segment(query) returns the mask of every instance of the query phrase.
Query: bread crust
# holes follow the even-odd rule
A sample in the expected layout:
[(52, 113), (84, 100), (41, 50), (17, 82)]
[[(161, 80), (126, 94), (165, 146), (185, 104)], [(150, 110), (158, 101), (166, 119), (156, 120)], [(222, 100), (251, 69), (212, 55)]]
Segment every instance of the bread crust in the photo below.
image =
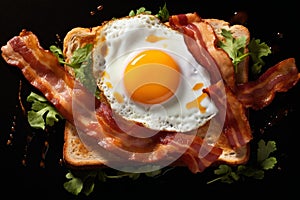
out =
[(67, 166), (71, 168), (75, 168), (90, 169), (94, 168), (103, 167), (104, 163), (104, 158), (95, 152), (88, 149), (83, 143), (78, 134), (76, 129), (71, 123), (67, 122), (66, 122), (65, 126), (64, 135), (63, 156), (64, 161)]

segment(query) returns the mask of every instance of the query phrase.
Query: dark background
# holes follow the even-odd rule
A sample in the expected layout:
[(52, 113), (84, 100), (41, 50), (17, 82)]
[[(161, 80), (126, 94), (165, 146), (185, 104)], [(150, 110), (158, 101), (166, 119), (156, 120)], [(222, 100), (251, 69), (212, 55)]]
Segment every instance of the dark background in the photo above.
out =
[[(143, 6), (155, 13), (166, 1), (170, 14), (186, 13), (197, 11), (202, 18), (219, 18), (235, 23), (242, 23), (248, 27), (252, 37), (259, 38), (272, 47), (273, 55), (268, 58), (266, 66), (270, 66), (288, 57), (296, 57), (296, 63), (300, 61), (299, 35), (297, 18), (299, 11), (295, 5), (286, 0), (278, 2), (270, 1), (207, 1), (135, 0), (128, 1), (114, 0), (110, 1), (90, 0), (86, 1), (80, 0), (10, 0), (0, 2), (0, 46), (5, 45), (8, 40), (19, 33), (23, 29), (33, 31), (38, 37), (42, 47), (46, 49), (53, 44), (60, 44), (57, 36), (63, 39), (64, 35), (71, 29), (78, 26), (89, 27), (100, 25), (104, 20), (109, 20), (113, 17), (121, 17), (127, 15), (131, 9), (136, 9)], [(192, 175), (185, 169), (174, 170), (161, 177), (154, 179), (142, 178), (136, 181), (121, 180), (111, 181), (96, 186), (95, 191), (90, 197), (99, 199), (105, 196), (114, 197), (120, 195), (124, 198), (162, 198), (168, 197), (203, 198), (203, 196), (239, 199), (246, 197), (258, 198), (263, 197), (274, 197), (281, 195), (288, 197), (292, 195), (292, 183), (297, 183), (299, 178), (294, 161), (298, 162), (298, 151), (297, 139), (299, 132), (298, 126), (299, 98), (299, 84), (287, 93), (278, 94), (272, 104), (261, 111), (251, 113), (250, 122), (256, 137), (275, 140), (277, 145), (276, 156), (279, 162), (274, 170), (267, 172), (263, 180), (247, 180), (234, 184), (225, 184), (217, 183), (210, 185), (206, 185), (207, 181), (215, 178), (211, 169), (202, 174)], [(0, 180), (3, 186), (0, 187), (0, 195), (14, 197), (19, 195), (23, 198), (38, 197), (45, 199), (86, 199), (81, 195), (75, 197), (64, 190), (63, 185), (67, 170), (61, 162), (62, 156), (63, 133), (60, 124), (45, 133), (30, 129), (22, 113), (18, 98), (19, 86), (21, 79), (24, 92), (32, 89), (22, 77), (18, 69), (7, 65), (4, 60), (0, 59), (0, 155)], [(246, 15), (245, 21), (236, 21), (235, 12)], [(103, 10), (97, 12), (98, 5), (103, 5)], [(46, 164), (40, 168), (40, 161)], [(96, 11), (92, 16), (90, 11)], [(22, 165), (22, 160), (26, 161)]]

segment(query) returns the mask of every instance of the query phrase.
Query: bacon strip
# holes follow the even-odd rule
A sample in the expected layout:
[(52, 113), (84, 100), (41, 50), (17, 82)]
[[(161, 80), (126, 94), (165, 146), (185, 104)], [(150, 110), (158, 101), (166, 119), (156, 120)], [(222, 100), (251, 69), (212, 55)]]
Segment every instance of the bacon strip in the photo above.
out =
[[(8, 64), (16, 66), (20, 68), (22, 72), (25, 77), (31, 84), (44, 93), (45, 97), (56, 107), (67, 120), (72, 121), (74, 120), (70, 112), (71, 108), (70, 101), (71, 103), (70, 94), (72, 93), (71, 89), (74, 83), (72, 78), (63, 72), (63, 67), (56, 67), (58, 64), (57, 58), (53, 56), (50, 52), (46, 51), (40, 52), (40, 47), (37, 40), (33, 39), (31, 35), (25, 31), (20, 32), (20, 37), (15, 37), (9, 41), (7, 45), (2, 47), (2, 55)], [(64, 93), (67, 95), (61, 95), (57, 93)], [(31, 49), (37, 49), (34, 53)], [(26, 43), (26, 47), (24, 41), (31, 41)], [(30, 66), (30, 62), (35, 64), (31, 65)], [(52, 91), (58, 91), (56, 93)]]
[[(205, 143), (194, 142), (191, 144), (191, 148), (190, 148), (185, 152), (179, 160), (185, 163), (190, 163), (187, 166), (191, 172), (195, 173), (204, 171), (204, 170), (217, 160), (222, 151), (220, 148), (213, 148)], [(196, 149), (201, 149), (200, 153), (200, 157), (198, 152), (193, 150), (195, 150)], [(199, 140), (199, 137), (195, 138)]]
[[(216, 84), (212, 85), (208, 88), (203, 91), (207, 92), (213, 99), (218, 108), (220, 108), (222, 103), (226, 102), (226, 114), (225, 121), (223, 129), (223, 134), (225, 134), (228, 140), (229, 144), (233, 147), (241, 147), (247, 144), (252, 138), (252, 134), (249, 122), (246, 114), (246, 110), (242, 103), (239, 101), (229, 88), (225, 84), (225, 90), (226, 96), (220, 94), (220, 90), (221, 80)], [(225, 102), (223, 98), (227, 98)]]
[[(43, 49), (39, 44), (37, 37), (31, 32), (23, 30), (20, 35), (12, 38), (6, 45), (1, 48), (3, 57), (8, 64), (20, 68), (25, 78), (34, 86), (42, 92), (45, 96), (69, 122), (76, 126), (77, 130), (97, 139), (100, 146), (108, 151), (132, 161), (147, 163), (153, 163), (175, 158), (186, 151), (188, 155), (198, 161), (189, 163), (182, 159), (182, 162), (196, 173), (203, 170), (212, 163), (215, 162), (222, 152), (220, 148), (214, 147), (206, 144), (201, 138), (194, 135), (179, 133), (166, 133), (162, 132), (153, 137), (145, 138), (137, 138), (127, 134), (119, 129), (115, 122), (110, 107), (104, 102), (99, 101), (87, 90), (60, 66), (56, 57), (48, 51)], [(208, 152), (205, 154), (200, 152)]]
[[(226, 116), (223, 131), (227, 138), (229, 143), (232, 147), (240, 147), (248, 143), (252, 139), (252, 135), (248, 119), (247, 119), (243, 105), (237, 100), (232, 91), (236, 91), (236, 85), (235, 81), (234, 68), (232, 62), (228, 56), (223, 50), (216, 48), (216, 44), (217, 38), (211, 26), (205, 22), (195, 13), (176, 15), (170, 17), (170, 24), (173, 28), (181, 30), (186, 35), (187, 45), (195, 58), (200, 63), (207, 69), (212, 77), (212, 81), (214, 84), (208, 89), (204, 91), (210, 94), (210, 96), (216, 104), (219, 110), (226, 108)], [(225, 83), (225, 94), (219, 91), (223, 80)], [(220, 69), (221, 76), (217, 76)], [(227, 102), (225, 106), (221, 104)]]
[(197, 13), (190, 13), (186, 14), (174, 15), (170, 17), (169, 22), (170, 25), (173, 29), (178, 30), (184, 33), (185, 39), (186, 44), (190, 51), (198, 62), (209, 71), (211, 77), (212, 83), (215, 83), (222, 79), (223, 79), (227, 86), (233, 90), (235, 90), (236, 83), (235, 79), (234, 68), (231, 60), (226, 52), (216, 46), (217, 42), (217, 37), (212, 27), (198, 16)]
[(263, 108), (271, 103), (275, 96), (276, 92), (286, 92), (295, 85), (299, 82), (300, 75), (296, 66), (294, 58), (289, 58), (282, 61), (271, 67), (262, 74), (257, 80), (245, 83), (238, 85), (238, 89), (236, 94), (238, 99), (242, 102), (245, 107), (254, 109), (258, 110)]

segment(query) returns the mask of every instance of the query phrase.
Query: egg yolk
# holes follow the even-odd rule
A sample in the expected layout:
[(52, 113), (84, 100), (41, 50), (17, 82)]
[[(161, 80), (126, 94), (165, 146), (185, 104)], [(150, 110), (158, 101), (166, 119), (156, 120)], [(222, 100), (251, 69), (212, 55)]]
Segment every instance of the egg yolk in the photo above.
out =
[(128, 64), (125, 70), (123, 79), (125, 88), (130, 98), (134, 101), (144, 104), (155, 104), (162, 103), (169, 99), (173, 96), (177, 89), (179, 85), (180, 79), (180, 69), (178, 65), (171, 56), (164, 52), (159, 50), (148, 50), (141, 52), (132, 59)]

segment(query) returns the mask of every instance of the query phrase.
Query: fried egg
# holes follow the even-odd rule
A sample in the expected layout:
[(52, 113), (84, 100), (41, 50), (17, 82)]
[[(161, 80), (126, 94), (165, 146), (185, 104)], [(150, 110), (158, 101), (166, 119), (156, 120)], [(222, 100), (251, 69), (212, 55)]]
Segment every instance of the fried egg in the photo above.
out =
[(150, 129), (160, 131), (164, 131), (187, 132), (198, 128), (215, 116), (218, 110), (213, 102), (203, 90), (210, 85), (210, 80), (209, 73), (197, 62), (189, 51), (184, 41), (183, 35), (179, 32), (170, 28), (153, 15), (140, 14), (132, 17), (128, 17), (112, 20), (103, 25), (98, 31), (97, 40), (93, 52), (93, 66), (94, 74), (97, 80), (97, 84), (111, 106), (113, 113), (129, 121), (138, 123)]

